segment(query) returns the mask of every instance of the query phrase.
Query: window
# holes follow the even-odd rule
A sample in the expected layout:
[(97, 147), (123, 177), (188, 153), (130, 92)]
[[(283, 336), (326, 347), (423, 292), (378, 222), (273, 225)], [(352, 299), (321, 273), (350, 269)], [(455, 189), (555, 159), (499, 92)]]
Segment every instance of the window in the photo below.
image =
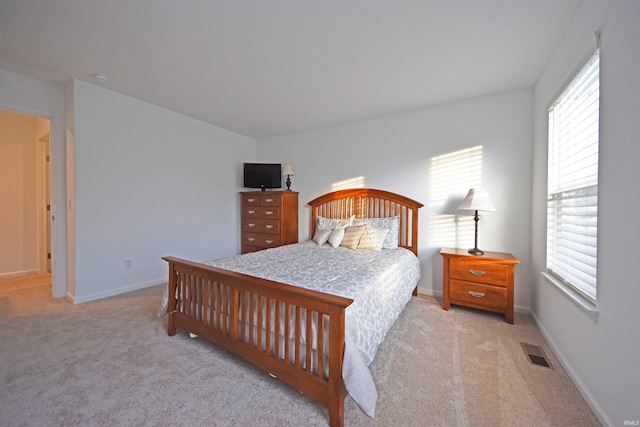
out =
[(547, 233), (547, 269), (550, 274), (575, 290), (590, 302), (595, 303), (596, 297), (598, 182), (599, 118), (599, 49), (593, 54), (549, 109)]

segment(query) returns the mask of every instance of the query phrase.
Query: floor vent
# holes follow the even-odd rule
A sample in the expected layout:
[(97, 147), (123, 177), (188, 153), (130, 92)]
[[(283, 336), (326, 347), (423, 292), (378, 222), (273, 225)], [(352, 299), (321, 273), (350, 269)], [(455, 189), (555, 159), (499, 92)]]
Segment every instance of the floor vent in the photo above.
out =
[(520, 342), (521, 345), (530, 363), (536, 365), (545, 367), (553, 369), (545, 354), (543, 350), (540, 346), (524, 343)]

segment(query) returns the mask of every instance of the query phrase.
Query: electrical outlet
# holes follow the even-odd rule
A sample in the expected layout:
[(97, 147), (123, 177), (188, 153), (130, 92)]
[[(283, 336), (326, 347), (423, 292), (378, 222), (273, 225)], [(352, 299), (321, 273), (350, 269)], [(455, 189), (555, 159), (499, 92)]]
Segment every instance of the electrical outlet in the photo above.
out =
[(131, 269), (133, 266), (133, 261), (132, 259), (128, 259), (124, 261), (124, 268), (127, 269)]

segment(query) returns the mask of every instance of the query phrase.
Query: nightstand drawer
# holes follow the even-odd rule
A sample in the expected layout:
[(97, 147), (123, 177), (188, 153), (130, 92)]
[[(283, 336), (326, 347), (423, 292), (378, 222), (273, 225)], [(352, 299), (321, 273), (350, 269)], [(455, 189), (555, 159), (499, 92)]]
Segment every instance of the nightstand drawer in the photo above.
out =
[(452, 301), (463, 302), (474, 305), (478, 305), (486, 307), (505, 309), (507, 302), (507, 293), (506, 288), (494, 286), (455, 280), (450, 280), (450, 297)]
[(508, 281), (508, 277), (510, 267), (508, 265), (489, 262), (479, 262), (467, 259), (451, 259), (449, 265), (449, 275), (451, 279), (456, 279), (473, 282), (490, 284), (498, 286), (507, 286)]

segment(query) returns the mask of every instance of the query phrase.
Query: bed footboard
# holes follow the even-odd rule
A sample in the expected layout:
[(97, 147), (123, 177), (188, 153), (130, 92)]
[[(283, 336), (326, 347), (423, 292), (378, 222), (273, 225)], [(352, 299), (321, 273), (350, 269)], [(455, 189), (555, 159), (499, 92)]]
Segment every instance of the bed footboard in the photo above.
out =
[(342, 371), (345, 331), (345, 310), (353, 301), (349, 299), (258, 278), (172, 257), (164, 257), (169, 265), (169, 279), (168, 334), (172, 336), (179, 329), (193, 333), (236, 354), (264, 370), (328, 408), (331, 426), (342, 426), (344, 422), (344, 400), (346, 393), (342, 380)]

